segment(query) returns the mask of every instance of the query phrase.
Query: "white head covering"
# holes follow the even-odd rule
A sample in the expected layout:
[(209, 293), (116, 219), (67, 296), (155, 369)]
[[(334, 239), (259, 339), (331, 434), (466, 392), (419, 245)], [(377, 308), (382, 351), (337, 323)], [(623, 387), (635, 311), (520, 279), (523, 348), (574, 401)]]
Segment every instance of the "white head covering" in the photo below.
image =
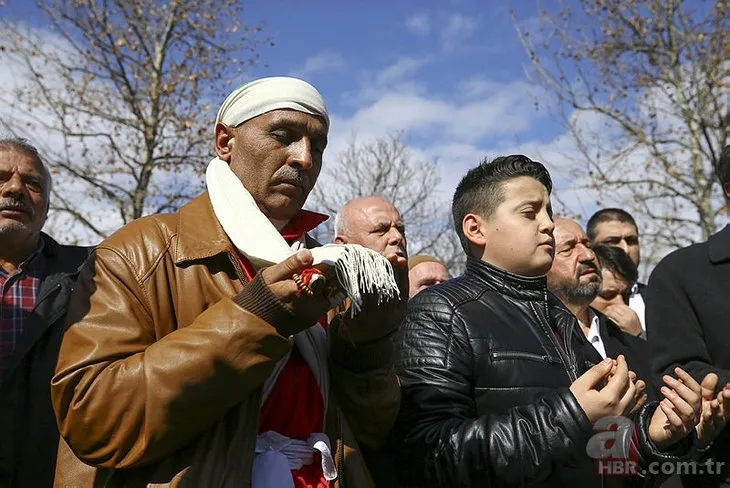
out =
[(228, 96), (219, 109), (216, 119), (216, 123), (221, 122), (231, 127), (235, 127), (259, 115), (278, 109), (291, 109), (322, 117), (329, 127), (329, 118), (323, 97), (312, 85), (300, 79), (289, 77), (269, 77), (256, 80), (239, 87)]

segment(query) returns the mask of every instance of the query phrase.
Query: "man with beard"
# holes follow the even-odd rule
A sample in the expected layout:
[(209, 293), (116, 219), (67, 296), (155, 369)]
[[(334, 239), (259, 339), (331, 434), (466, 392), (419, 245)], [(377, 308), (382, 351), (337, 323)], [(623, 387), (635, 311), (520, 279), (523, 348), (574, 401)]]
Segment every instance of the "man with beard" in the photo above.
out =
[(36, 148), (21, 139), (0, 139), (0, 486), (30, 486), (44, 488), (52, 486), (59, 434), (51, 404), (49, 387), (63, 331), (63, 321), (72, 287), (82, 265), (90, 251), (86, 248), (60, 245), (41, 230), (46, 220), (52, 185), (51, 177)]
[[(407, 261), (396, 253), (381, 254), (356, 246), (317, 246), (307, 234), (327, 218), (302, 208), (320, 173), (330, 120), (322, 96), (312, 85), (294, 78), (276, 77), (253, 81), (233, 90), (220, 107), (214, 129), (215, 156), (206, 168), (206, 191), (173, 214), (153, 215), (130, 223), (100, 244), (89, 267), (82, 273), (69, 310), (69, 321), (51, 390), (62, 437), (56, 480), (57, 486), (120, 486), (271, 487), (310, 488), (326, 486), (374, 487), (359, 450), (361, 446), (378, 447), (386, 438), (399, 407), (399, 386), (393, 370), (392, 336), (404, 315), (407, 302)], [(353, 302), (352, 313), (338, 314), (327, 323), (324, 316), (344, 290)]]
[[(630, 258), (619, 247), (597, 246), (592, 249), (590, 241), (578, 223), (573, 220), (558, 218), (555, 222), (554, 236), (556, 249), (552, 266), (547, 276), (548, 287), (578, 319), (580, 326), (589, 341), (603, 357), (616, 358), (623, 354), (629, 367), (638, 376), (637, 387), (638, 406), (647, 401), (652, 402), (662, 399), (659, 393), (672, 395), (667, 387), (658, 387), (652, 376), (649, 347), (646, 341), (636, 336), (625, 332), (604, 314), (590, 306), (601, 290), (602, 282), (610, 274), (624, 280), (624, 289), (619, 291), (623, 295), (628, 295), (630, 279), (636, 271)], [(719, 434), (718, 425), (723, 421), (718, 412), (712, 412), (710, 407), (709, 402), (703, 402), (703, 415), (696, 429), (701, 446), (709, 444)], [(703, 386), (717, 380), (716, 374), (710, 373), (703, 382)], [(663, 486), (677, 486), (679, 479), (674, 477)], [(686, 486), (693, 486), (689, 478)]]
[(552, 266), (547, 275), (547, 287), (575, 316), (585, 336), (602, 357), (617, 358), (620, 354), (625, 357), (629, 368), (638, 375), (637, 389), (647, 391), (649, 401), (657, 400), (657, 392), (653, 382), (648, 346), (645, 341), (625, 333), (602, 313), (589, 307), (601, 290), (602, 280), (601, 268), (588, 237), (577, 222), (569, 219), (556, 218), (554, 234), (556, 249)]
[[(590, 217), (587, 223), (587, 235), (594, 245), (604, 245), (616, 247), (622, 249), (632, 261), (634, 265), (638, 270), (641, 255), (639, 230), (636, 221), (627, 211), (617, 208), (606, 208), (598, 211)], [(646, 340), (645, 303), (646, 284), (640, 283), (638, 279), (630, 283), (630, 291), (625, 305), (635, 312), (641, 328), (640, 337)], [(635, 319), (625, 310), (618, 312), (621, 324), (626, 330)]]

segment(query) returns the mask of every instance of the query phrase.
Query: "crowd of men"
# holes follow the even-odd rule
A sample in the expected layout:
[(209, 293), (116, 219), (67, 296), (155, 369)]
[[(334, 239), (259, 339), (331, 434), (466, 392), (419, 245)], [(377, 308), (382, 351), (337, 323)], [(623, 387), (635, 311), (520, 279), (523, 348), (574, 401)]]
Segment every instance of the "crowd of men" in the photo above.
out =
[[(466, 257), (466, 271), (455, 278), (435, 255), (408, 256), (406, 225), (394, 204), (377, 195), (351, 200), (337, 213), (332, 245), (323, 247), (308, 234), (329, 217), (302, 209), (320, 174), (330, 121), (323, 97), (312, 85), (292, 77), (258, 79), (231, 92), (216, 116), (212, 141), (215, 155), (206, 172), (207, 191), (172, 214), (151, 215), (128, 224), (92, 248), (61, 245), (42, 231), (50, 204), (52, 179), (40, 153), (23, 139), (0, 138), (0, 487), (220, 487), (287, 488), (579, 486), (730, 486), (730, 328), (730, 226), (703, 242), (674, 252), (661, 261), (646, 284), (639, 283), (640, 230), (632, 216), (622, 209), (601, 209), (589, 219), (585, 231), (577, 221), (552, 215), (552, 181), (546, 166), (520, 154), (480, 162), (463, 177), (452, 198), (453, 220)], [(730, 145), (723, 152), (718, 173), (730, 198)]]

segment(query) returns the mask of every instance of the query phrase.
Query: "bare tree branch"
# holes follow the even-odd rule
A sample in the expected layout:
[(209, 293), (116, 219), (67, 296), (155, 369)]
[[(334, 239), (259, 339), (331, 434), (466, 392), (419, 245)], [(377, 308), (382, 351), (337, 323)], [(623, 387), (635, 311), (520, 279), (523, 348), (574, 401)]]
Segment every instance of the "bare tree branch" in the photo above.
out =
[(716, 172), (720, 150), (728, 141), (730, 126), (728, 88), (730, 81), (730, 44), (727, 39), (730, 12), (725, 2), (718, 0), (691, 7), (681, 0), (579, 0), (540, 12), (540, 32), (525, 30), (513, 14), (517, 32), (530, 59), (533, 76), (556, 101), (554, 108), (572, 138), (575, 150), (568, 172), (575, 182), (575, 187), (591, 190), (597, 197), (599, 205), (620, 205), (632, 212), (642, 225), (643, 246), (664, 253), (674, 247), (705, 239), (717, 230), (718, 218), (727, 208)]
[[(210, 156), (210, 126), (214, 115), (208, 100), (224, 99), (229, 81), (242, 80), (243, 68), (256, 62), (259, 45), (267, 40), (259, 37), (260, 27), (245, 25), (242, 4), (237, 0), (166, 0), (158, 3), (141, 0), (37, 0), (51, 28), (47, 31), (0, 19), (3, 54), (21, 82), (15, 89), (0, 92), (0, 109), (11, 117), (3, 117), (2, 125), (18, 135), (44, 134), (43, 138), (34, 137), (51, 168), (56, 184), (54, 209), (76, 220), (92, 240), (102, 237), (131, 220), (154, 211), (172, 211), (196, 195), (201, 188), (199, 184), (181, 184), (176, 180), (181, 174), (199, 178)], [(101, 211), (112, 218), (97, 223), (89, 214)], [(226, 79), (221, 82), (221, 67), (225, 67)]]
[[(399, 132), (369, 141), (358, 142), (354, 135), (347, 148), (335, 157), (336, 161), (332, 166), (326, 166), (312, 195), (316, 207), (330, 215), (335, 215), (346, 202), (364, 196), (379, 195), (391, 201), (398, 209), (405, 223), (409, 256), (426, 253), (435, 255), (445, 262), (453, 274), (460, 272), (465, 257), (451, 224), (449, 204), (437, 195), (437, 188), (440, 182), (436, 161), (424, 161), (413, 158), (402, 138), (403, 134)], [(317, 238), (329, 243), (334, 237), (334, 223), (332, 219), (324, 225)]]

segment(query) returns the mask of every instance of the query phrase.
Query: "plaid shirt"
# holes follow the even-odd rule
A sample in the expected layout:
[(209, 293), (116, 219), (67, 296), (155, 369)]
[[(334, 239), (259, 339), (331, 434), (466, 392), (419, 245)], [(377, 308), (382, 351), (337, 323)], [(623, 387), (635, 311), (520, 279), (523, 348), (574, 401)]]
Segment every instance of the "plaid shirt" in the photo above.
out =
[(36, 304), (39, 289), (45, 266), (45, 260), (42, 253), (43, 241), (41, 240), (38, 249), (27, 259), (22, 263), (14, 273), (9, 274), (0, 268), (0, 379), (1, 381), (9, 365), (9, 361), (22, 334), (25, 326)]

